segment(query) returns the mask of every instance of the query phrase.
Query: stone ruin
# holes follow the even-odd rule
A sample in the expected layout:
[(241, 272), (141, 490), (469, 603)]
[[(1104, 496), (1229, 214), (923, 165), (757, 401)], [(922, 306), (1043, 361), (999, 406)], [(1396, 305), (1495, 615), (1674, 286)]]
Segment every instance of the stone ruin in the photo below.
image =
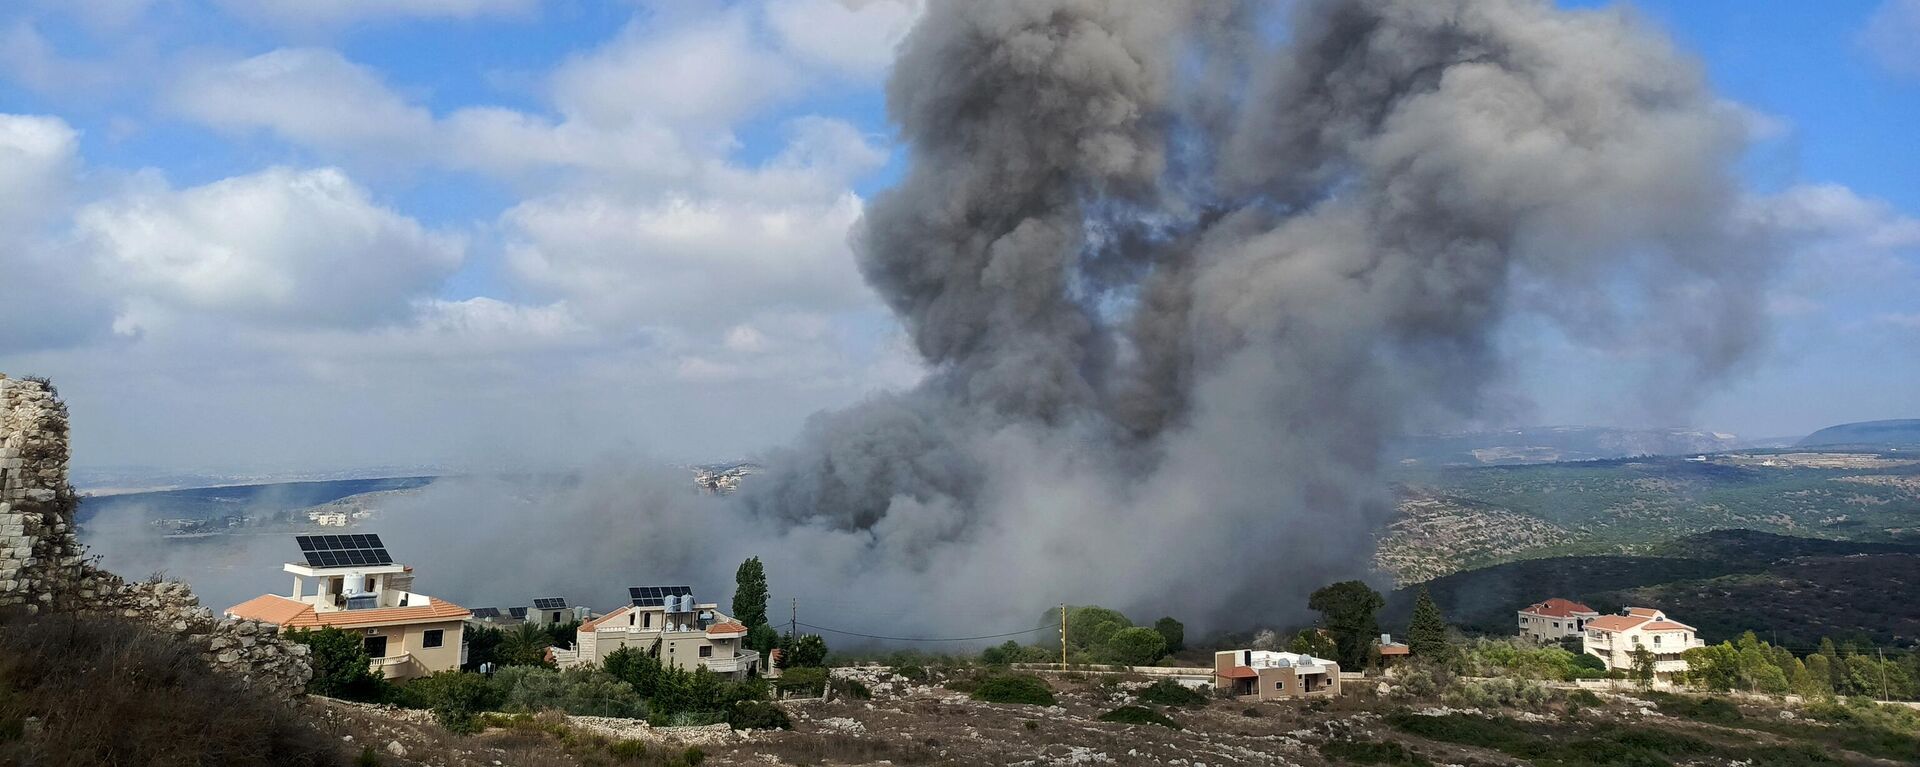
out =
[(216, 671), (229, 674), (280, 699), (291, 700), (301, 694), (312, 673), (306, 646), (280, 638), (277, 626), (249, 620), (219, 619), (201, 605), (185, 583), (156, 579), (132, 583), (100, 567), (77, 540), (75, 514), (81, 500), (68, 480), (68, 412), (50, 383), (37, 379), (12, 379), (0, 373), (0, 610), (23, 610), (29, 613), (69, 613), (136, 622), (203, 646), (202, 658)]

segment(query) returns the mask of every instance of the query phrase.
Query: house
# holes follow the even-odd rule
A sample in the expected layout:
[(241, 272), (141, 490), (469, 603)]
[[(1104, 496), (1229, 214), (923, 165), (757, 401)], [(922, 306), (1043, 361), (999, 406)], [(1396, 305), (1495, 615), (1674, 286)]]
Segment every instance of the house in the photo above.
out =
[(569, 607), (566, 599), (559, 597), (534, 598), (532, 608), (513, 608), (516, 616), (522, 616), (525, 622), (543, 626), (576, 622), (584, 622), (586, 616), (584, 608)]
[(1411, 652), (1408, 644), (1393, 641), (1391, 634), (1381, 634), (1379, 643), (1377, 647), (1377, 651), (1383, 663), (1398, 661), (1410, 657)]
[(629, 588), (630, 604), (582, 624), (577, 631), (574, 649), (554, 649), (555, 662), (564, 668), (598, 663), (620, 648), (632, 647), (660, 660), (665, 665), (685, 670), (703, 669), (740, 678), (757, 674), (761, 667), (759, 653), (741, 646), (749, 628), (718, 611), (715, 603), (697, 603), (688, 586), (647, 586)]
[(372, 669), (390, 679), (407, 679), (458, 668), (463, 662), (464, 622), (472, 613), (457, 604), (412, 592), (413, 569), (393, 562), (376, 534), (295, 536), (305, 561), (285, 564), (283, 569), (294, 576), (291, 596), (263, 595), (226, 609), (227, 617), (259, 620), (287, 629), (337, 628), (358, 635), (372, 660)]
[(1552, 598), (1520, 610), (1518, 614), (1518, 626), (1520, 635), (1545, 643), (1557, 642), (1570, 637), (1583, 636), (1586, 622), (1599, 616), (1598, 612), (1583, 604), (1560, 598)]
[(1237, 698), (1253, 698), (1263, 701), (1280, 699), (1338, 695), (1340, 691), (1340, 667), (1333, 661), (1295, 653), (1246, 649), (1215, 652), (1214, 681), (1215, 689), (1226, 691)]
[(1694, 627), (1671, 620), (1661, 610), (1639, 607), (1628, 607), (1622, 614), (1602, 616), (1586, 620), (1582, 645), (1585, 653), (1601, 659), (1609, 670), (1633, 671), (1633, 652), (1643, 648), (1653, 653), (1655, 679), (1666, 681), (1685, 672), (1689, 666), (1682, 656), (1685, 650), (1705, 646)]
[(477, 626), (482, 626), (494, 628), (509, 628), (521, 622), (511, 618), (509, 614), (496, 607), (477, 607), (470, 610), (471, 616), (467, 621)]

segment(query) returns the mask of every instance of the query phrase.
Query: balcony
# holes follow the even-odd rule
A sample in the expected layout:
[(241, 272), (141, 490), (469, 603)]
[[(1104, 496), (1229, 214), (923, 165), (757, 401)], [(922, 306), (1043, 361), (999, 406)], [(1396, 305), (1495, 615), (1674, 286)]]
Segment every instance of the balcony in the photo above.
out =
[(700, 659), (702, 663), (708, 670), (718, 673), (729, 673), (745, 671), (750, 667), (756, 665), (759, 658), (759, 652), (751, 650), (741, 650), (731, 657), (712, 657)]
[(372, 659), (369, 666), (372, 673), (391, 678), (403, 672), (412, 659), (410, 653), (403, 652), (396, 655)]

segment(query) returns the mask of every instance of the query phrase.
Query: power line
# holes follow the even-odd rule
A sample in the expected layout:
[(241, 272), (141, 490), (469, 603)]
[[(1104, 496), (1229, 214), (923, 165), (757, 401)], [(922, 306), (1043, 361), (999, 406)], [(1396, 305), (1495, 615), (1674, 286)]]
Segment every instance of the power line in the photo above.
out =
[(893, 641), (926, 642), (971, 641), (1010, 637), (1051, 630), (1051, 627), (1044, 626), (1026, 630), (999, 634), (968, 637), (944, 637), (940, 638), (924, 637), (904, 637), (886, 636), (847, 631), (819, 626), (802, 622), (797, 625), (825, 632), (858, 637)]

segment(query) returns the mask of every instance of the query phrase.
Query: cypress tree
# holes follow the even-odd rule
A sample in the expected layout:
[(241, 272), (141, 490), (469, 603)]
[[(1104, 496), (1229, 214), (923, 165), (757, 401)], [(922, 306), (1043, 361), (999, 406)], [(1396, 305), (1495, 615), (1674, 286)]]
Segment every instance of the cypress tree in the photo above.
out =
[(1413, 655), (1435, 661), (1443, 659), (1447, 652), (1447, 625), (1443, 616), (1427, 589), (1422, 588), (1414, 607), (1407, 633), (1409, 649)]
[(736, 590), (732, 602), (733, 618), (750, 628), (767, 625), (768, 584), (762, 563), (757, 556), (744, 561), (736, 572)]

